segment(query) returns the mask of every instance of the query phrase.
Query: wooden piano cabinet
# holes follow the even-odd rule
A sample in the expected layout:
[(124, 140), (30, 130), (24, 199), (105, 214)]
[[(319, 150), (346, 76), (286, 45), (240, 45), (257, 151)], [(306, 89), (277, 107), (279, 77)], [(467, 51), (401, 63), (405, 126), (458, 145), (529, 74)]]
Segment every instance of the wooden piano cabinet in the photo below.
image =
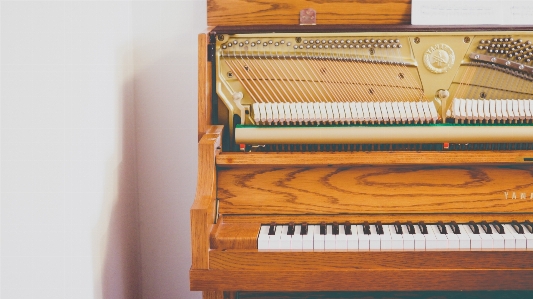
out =
[[(306, 152), (230, 152), (233, 128), (228, 127), (229, 113), (214, 88), (218, 86), (213, 46), (215, 40), (223, 41), (223, 34), (278, 31), (286, 34), (295, 29), (301, 32), (346, 32), (356, 24), (365, 24), (358, 29), (370, 33), (377, 24), (387, 24), (394, 27), (380, 27), (381, 32), (410, 31), (410, 27), (396, 25), (410, 23), (411, 0), (374, 1), (352, 0), (323, 1), (311, 0), (284, 1), (280, 0), (207, 0), (209, 28), (198, 36), (198, 175), (196, 195), (190, 211), (192, 259), (190, 271), (190, 290), (203, 292), (204, 299), (328, 298), (533, 298), (533, 251), (321, 251), (270, 251), (257, 249), (257, 235), (261, 224), (278, 223), (363, 222), (424, 221), (428, 223), (439, 221), (492, 221), (533, 220), (533, 150), (476, 151)], [(299, 12), (308, 7), (317, 11), (317, 26), (299, 26)]]

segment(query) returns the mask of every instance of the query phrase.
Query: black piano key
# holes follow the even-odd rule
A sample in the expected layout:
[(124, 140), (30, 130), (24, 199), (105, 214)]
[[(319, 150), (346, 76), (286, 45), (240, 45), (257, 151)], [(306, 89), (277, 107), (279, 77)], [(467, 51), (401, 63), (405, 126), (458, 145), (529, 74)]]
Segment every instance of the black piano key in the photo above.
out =
[(513, 220), (511, 224), (512, 226), (518, 234), (524, 234), (524, 231), (522, 226), (515, 220)]
[(307, 235), (308, 233), (308, 224), (305, 222), (304, 221), (301, 225), (301, 228), (300, 235)]
[(294, 235), (295, 230), (295, 226), (294, 222), (290, 222), (288, 225), (287, 235)]
[(419, 227), (422, 234), (428, 234), (428, 232), (426, 224), (422, 221), (421, 220), (418, 224)]
[(416, 233), (415, 230), (413, 223), (410, 221), (409, 220), (406, 224), (407, 230), (408, 228), (408, 233), (410, 234), (414, 234)]
[(326, 228), (327, 226), (325, 222), (321, 222), (320, 225), (320, 235), (326, 235), (327, 230)]
[(452, 229), (452, 232), (455, 234), (461, 234), (458, 224), (454, 221), (451, 221), (450, 224), (449, 224)]
[(504, 228), (499, 221), (493, 221), (492, 223), (494, 227), (497, 232), (497, 233), (501, 234), (505, 234), (505, 232)]
[(397, 234), (403, 234), (403, 231), (401, 225), (399, 221), (395, 221), (394, 225), (396, 233)]
[(352, 235), (351, 225), (349, 221), (346, 221), (344, 225), (345, 235)]
[(378, 221), (375, 225), (377, 234), (381, 235), (385, 234), (384, 233), (383, 227), (380, 221)]
[(479, 228), (475, 222), (474, 221), (470, 221), (468, 224), (468, 225), (474, 234), (479, 234), (480, 232), (479, 233)]
[(443, 234), (447, 234), (447, 230), (443, 222), (441, 221), (440, 221), (437, 223), (437, 227), (440, 233)]
[(522, 225), (531, 233), (533, 234), (533, 225), (529, 220), (525, 220), (525, 221)]
[(369, 223), (366, 220), (363, 224), (363, 230), (364, 234), (370, 235), (371, 234), (370, 227)]
[(337, 222), (333, 222), (332, 227), (332, 234), (335, 235), (339, 235), (339, 226)]
[(492, 230), (490, 226), (486, 221), (482, 221), (480, 225), (481, 225), (481, 226), (487, 235), (488, 234), (492, 234)]
[(273, 222), (270, 224), (269, 231), (268, 235), (275, 235), (276, 228), (276, 224), (277, 223)]

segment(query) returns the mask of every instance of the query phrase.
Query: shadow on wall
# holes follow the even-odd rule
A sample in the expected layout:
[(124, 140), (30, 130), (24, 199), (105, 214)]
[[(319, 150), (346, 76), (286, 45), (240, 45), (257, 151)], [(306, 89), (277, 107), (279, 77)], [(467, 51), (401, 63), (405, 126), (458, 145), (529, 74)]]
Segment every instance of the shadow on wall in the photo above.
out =
[[(101, 294), (102, 298), (123, 299), (135, 299), (142, 298), (141, 285), (141, 262), (139, 228), (139, 199), (137, 187), (136, 153), (135, 144), (135, 115), (133, 79), (129, 76), (127, 71), (122, 71), (117, 82), (125, 82), (122, 89), (122, 98), (118, 100), (117, 107), (118, 121), (123, 123), (117, 126), (118, 135), (122, 134), (121, 148), (116, 149), (116, 158), (109, 163), (113, 169), (108, 169), (107, 185), (112, 185), (107, 199), (107, 206), (103, 207), (98, 226), (93, 233), (93, 248), (96, 248), (94, 268), (95, 272), (95, 297)], [(123, 66), (130, 67), (126, 62)], [(120, 146), (120, 141), (116, 141)]]

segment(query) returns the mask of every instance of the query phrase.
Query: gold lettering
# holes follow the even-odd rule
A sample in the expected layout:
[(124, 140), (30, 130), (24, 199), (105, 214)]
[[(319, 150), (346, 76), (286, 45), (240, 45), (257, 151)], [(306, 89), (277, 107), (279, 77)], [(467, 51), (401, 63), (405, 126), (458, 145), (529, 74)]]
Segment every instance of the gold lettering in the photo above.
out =
[[(508, 199), (508, 192), (504, 192), (505, 199)], [(533, 193), (532, 194), (533, 196)]]
[(533, 201), (533, 192), (531, 192), (530, 199), (532, 199)]
[(526, 199), (526, 193), (520, 193), (520, 198), (521, 200)]
[(516, 193), (514, 191), (512, 194), (512, 199), (517, 199)]

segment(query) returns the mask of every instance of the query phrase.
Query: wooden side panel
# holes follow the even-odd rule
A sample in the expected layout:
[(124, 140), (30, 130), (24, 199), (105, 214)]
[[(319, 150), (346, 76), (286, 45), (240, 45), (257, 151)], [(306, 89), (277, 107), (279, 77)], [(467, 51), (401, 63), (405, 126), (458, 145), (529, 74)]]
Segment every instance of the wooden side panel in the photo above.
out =
[(467, 270), (441, 269), (429, 270), (425, 269), (397, 270), (359, 270), (311, 271), (287, 269), (283, 271), (275, 270), (252, 271), (234, 270), (190, 270), (191, 290), (280, 291), (387, 291), (460, 290), (464, 291), (481, 290), (533, 290), (533, 270), (515, 270), (511, 269), (499, 270)]
[(216, 181), (215, 156), (219, 151), (220, 147), (222, 126), (212, 126), (199, 142), (198, 151), (199, 156), (198, 161), (199, 165), (198, 172), (196, 196), (190, 211), (191, 221), (191, 236), (192, 258), (192, 269), (208, 269), (209, 234), (212, 226), (215, 220), (216, 206)]
[(212, 104), (211, 106), (212, 91), (211, 62), (208, 61), (207, 52), (208, 54), (207, 47), (209, 40), (209, 30), (198, 35), (198, 139), (199, 141), (208, 129), (211, 124)]
[(299, 25), (299, 12), (306, 8), (313, 8), (317, 13), (317, 24), (410, 24), (411, 0), (390, 0), (386, 1), (374, 0), (370, 1), (362, 0), (342, 0), (332, 1), (298, 0), (289, 1), (277, 0), (256, 1), (250, 0), (208, 0), (208, 26), (235, 26), (258, 25), (271, 25), (276, 24)]
[(510, 165), (426, 165), (326, 167), (257, 167), (220, 169), (218, 173), (218, 185), (219, 213), (224, 214), (340, 214), (437, 213), (533, 213), (533, 164)]

